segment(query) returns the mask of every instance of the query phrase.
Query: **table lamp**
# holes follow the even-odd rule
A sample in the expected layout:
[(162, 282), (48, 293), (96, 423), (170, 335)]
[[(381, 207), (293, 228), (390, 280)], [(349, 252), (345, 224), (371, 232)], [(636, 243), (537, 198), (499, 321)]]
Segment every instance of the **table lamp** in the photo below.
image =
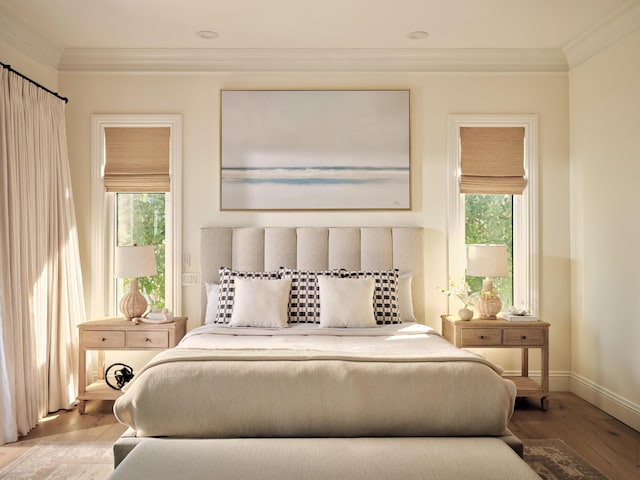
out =
[(120, 310), (127, 320), (142, 316), (148, 308), (148, 303), (144, 296), (140, 293), (137, 278), (156, 275), (157, 271), (154, 250), (153, 246), (117, 246), (115, 252), (115, 278), (130, 278), (129, 290), (122, 298), (120, 302)]
[(479, 277), (484, 277), (482, 291), (479, 292), (478, 299), (475, 305), (481, 319), (496, 319), (496, 314), (502, 309), (502, 303), (500, 298), (493, 290), (493, 284), (490, 277), (501, 277), (508, 276), (508, 266), (506, 245), (478, 244), (468, 245), (467, 254), (467, 275)]

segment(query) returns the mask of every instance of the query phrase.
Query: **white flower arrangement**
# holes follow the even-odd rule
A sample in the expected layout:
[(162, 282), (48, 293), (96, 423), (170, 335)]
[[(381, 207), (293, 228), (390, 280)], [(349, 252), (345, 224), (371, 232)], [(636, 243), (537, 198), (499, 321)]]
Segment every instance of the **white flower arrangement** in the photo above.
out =
[(442, 293), (445, 293), (447, 296), (455, 298), (462, 302), (465, 308), (473, 305), (477, 299), (477, 293), (471, 293), (471, 288), (463, 277), (461, 283), (454, 282), (453, 280), (449, 279), (449, 290), (443, 289), (445, 288), (440, 288)]

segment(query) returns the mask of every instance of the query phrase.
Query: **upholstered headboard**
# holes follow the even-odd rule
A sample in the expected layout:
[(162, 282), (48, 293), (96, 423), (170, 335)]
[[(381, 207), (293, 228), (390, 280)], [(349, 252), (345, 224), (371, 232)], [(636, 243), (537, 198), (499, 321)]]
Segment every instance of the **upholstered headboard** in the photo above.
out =
[(386, 270), (397, 268), (401, 274), (411, 272), (413, 276), (412, 287), (414, 310), (417, 319), (422, 322), (424, 317), (423, 234), (422, 228), (416, 227), (243, 227), (206, 227), (201, 230), (200, 266), (202, 291), (201, 314), (203, 319), (206, 305), (205, 282), (215, 283), (219, 282), (219, 268), (223, 266), (242, 271), (266, 271), (277, 270), (280, 266), (305, 270), (322, 270), (344, 268), (350, 270)]

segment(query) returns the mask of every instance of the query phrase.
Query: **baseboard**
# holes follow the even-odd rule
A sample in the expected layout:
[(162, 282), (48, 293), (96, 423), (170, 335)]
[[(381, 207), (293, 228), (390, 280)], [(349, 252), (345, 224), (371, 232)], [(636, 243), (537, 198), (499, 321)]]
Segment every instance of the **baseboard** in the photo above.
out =
[[(549, 384), (550, 382), (550, 391), (568, 391), (578, 396), (634, 429), (640, 432), (640, 406), (609, 390), (575, 373), (566, 371), (555, 371), (550, 373)], [(531, 371), (530, 377), (539, 382), (540, 380), (540, 371)], [(519, 375), (520, 371), (505, 371), (505, 375)]]
[(640, 406), (576, 373), (571, 373), (570, 391), (585, 400), (609, 414), (634, 429), (640, 432)]

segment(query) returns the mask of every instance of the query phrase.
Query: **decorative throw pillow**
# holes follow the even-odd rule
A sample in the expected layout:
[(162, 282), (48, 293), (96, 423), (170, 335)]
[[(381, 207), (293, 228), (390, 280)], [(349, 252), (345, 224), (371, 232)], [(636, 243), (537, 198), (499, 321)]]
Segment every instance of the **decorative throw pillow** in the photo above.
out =
[(392, 324), (401, 323), (401, 319), (399, 314), (398, 291), (398, 269), (386, 271), (352, 271), (354, 272), (343, 271), (342, 278), (373, 278), (375, 281), (375, 289), (373, 301), (373, 306), (377, 324)]
[(412, 297), (412, 276), (411, 272), (399, 275), (398, 280), (398, 290), (399, 310), (399, 314), (402, 322), (416, 322)]
[(318, 282), (320, 294), (320, 327), (331, 328), (354, 328), (377, 327), (372, 301), (376, 282), (373, 278), (341, 278), (319, 277)]
[(215, 323), (220, 324), (227, 324), (230, 322), (232, 313), (235, 293), (235, 278), (242, 278), (269, 279), (279, 279), (279, 272), (266, 272), (236, 271), (226, 267), (221, 267), (219, 272), (220, 282), (220, 291)]
[(302, 323), (320, 323), (320, 300), (317, 281), (318, 277), (326, 276), (331, 277), (340, 277), (341, 270), (321, 271), (311, 271), (297, 270), (281, 267), (279, 271), (281, 278), (291, 278), (292, 280), (288, 310), (289, 323), (295, 324)]
[(218, 305), (220, 290), (220, 285), (213, 283), (205, 282), (206, 296), (207, 297), (206, 310), (204, 324), (211, 324), (216, 322), (216, 316)]
[(291, 279), (261, 279), (235, 278), (235, 295), (232, 315), (229, 325), (235, 327), (283, 328), (287, 326), (287, 308), (291, 283)]

